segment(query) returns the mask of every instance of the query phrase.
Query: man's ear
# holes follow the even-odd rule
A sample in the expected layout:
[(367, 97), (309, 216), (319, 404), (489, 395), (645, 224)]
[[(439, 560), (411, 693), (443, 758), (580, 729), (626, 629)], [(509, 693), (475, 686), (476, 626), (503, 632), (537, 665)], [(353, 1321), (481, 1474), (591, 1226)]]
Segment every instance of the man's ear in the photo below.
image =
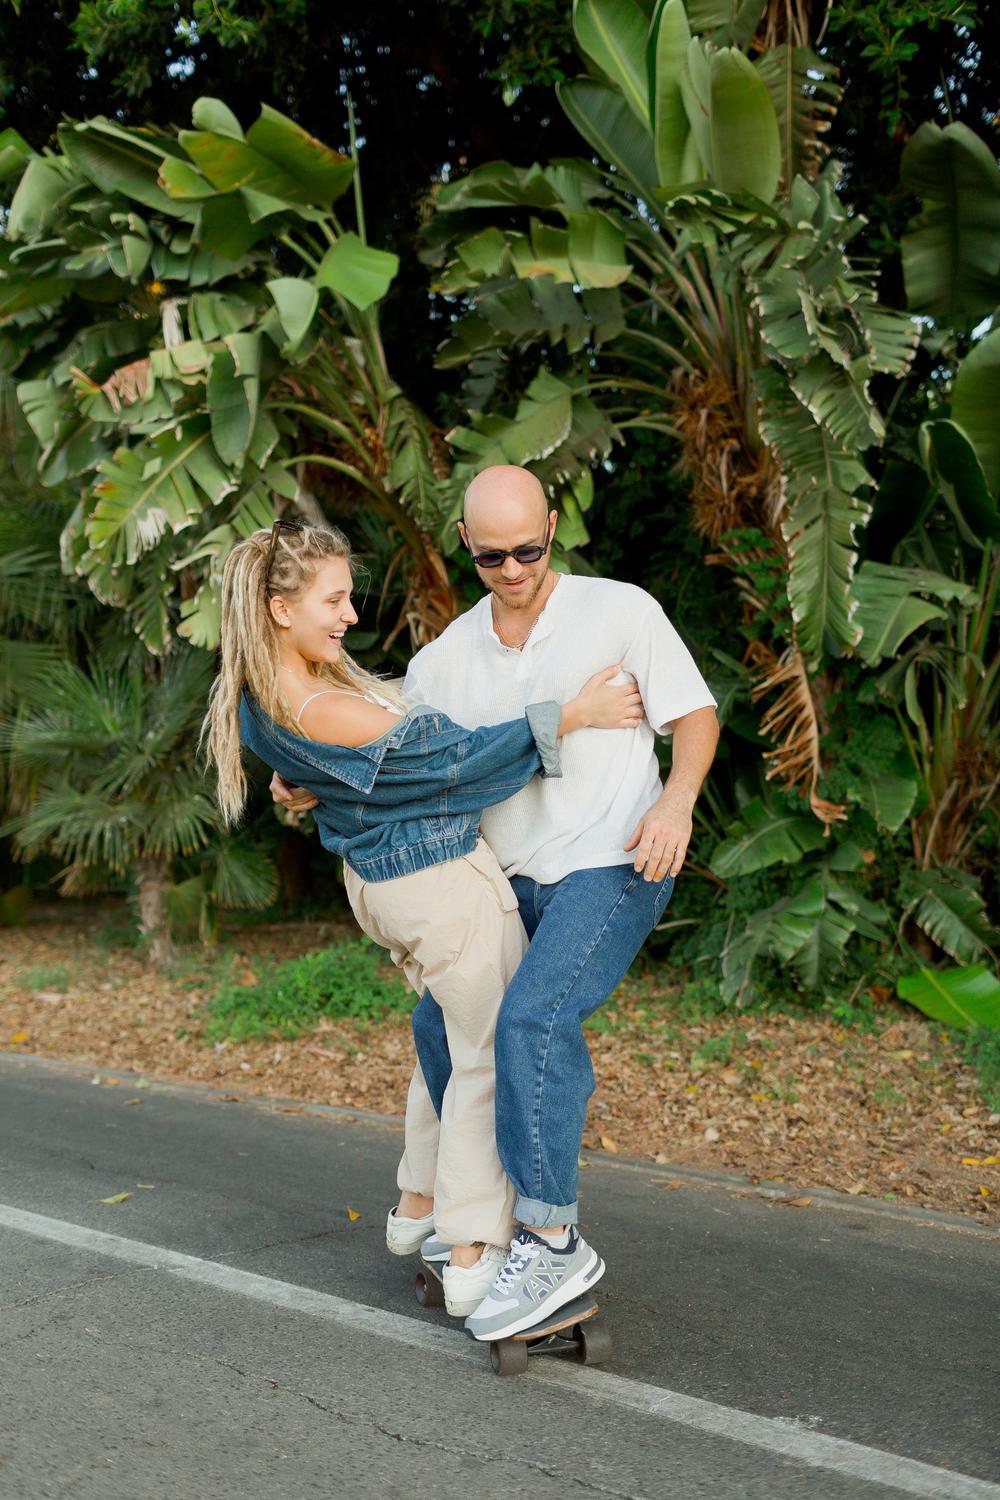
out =
[(558, 522), (559, 516), (558, 510), (554, 509), (549, 512), (549, 525), (550, 529), (549, 536), (550, 543), (554, 539)]
[(459, 520), (456, 524), (463, 545), (467, 550), (469, 546), (467, 532), (463, 521)]

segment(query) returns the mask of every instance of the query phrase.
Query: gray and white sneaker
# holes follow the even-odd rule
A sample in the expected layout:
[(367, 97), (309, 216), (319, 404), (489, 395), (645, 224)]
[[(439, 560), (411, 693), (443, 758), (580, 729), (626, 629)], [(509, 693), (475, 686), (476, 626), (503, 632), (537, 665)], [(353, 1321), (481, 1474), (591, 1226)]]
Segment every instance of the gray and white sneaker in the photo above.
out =
[(420, 1258), (426, 1262), (440, 1265), (449, 1262), (452, 1246), (439, 1238), (435, 1233), (424, 1240), (420, 1247)]
[(489, 1341), (511, 1336), (547, 1319), (554, 1311), (591, 1290), (604, 1274), (605, 1264), (597, 1252), (587, 1245), (574, 1227), (570, 1227), (567, 1246), (559, 1250), (548, 1239), (523, 1226), (512, 1240), (506, 1261), (485, 1299), (466, 1320), (465, 1327), (476, 1340)]

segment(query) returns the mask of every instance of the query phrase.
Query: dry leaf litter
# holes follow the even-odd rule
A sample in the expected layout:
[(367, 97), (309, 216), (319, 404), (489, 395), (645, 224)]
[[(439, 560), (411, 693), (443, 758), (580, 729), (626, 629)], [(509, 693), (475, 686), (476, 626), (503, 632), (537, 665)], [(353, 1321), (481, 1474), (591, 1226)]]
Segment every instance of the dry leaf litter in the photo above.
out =
[[(688, 1022), (678, 1016), (661, 981), (627, 979), (588, 1036), (597, 1082), (583, 1145), (612, 1154), (707, 1169), (734, 1169), (755, 1182), (770, 1179), (801, 1187), (821, 1187), (994, 1220), (1000, 1196), (1000, 1116), (982, 1103), (974, 1071), (960, 1061), (957, 1048), (911, 1011), (884, 1000), (880, 1035), (845, 1027), (822, 1015), (734, 1014)], [(413, 1057), (408, 1021), (399, 1017), (377, 1024), (322, 1020), (317, 1030), (299, 1039), (206, 1045), (199, 1037), (199, 1013), (218, 978), (197, 988), (197, 959), (187, 962), (187, 983), (152, 970), (133, 949), (110, 948), (89, 936), (95, 924), (53, 908), (46, 919), (0, 933), (0, 1048), (178, 1081), (194, 1081), (265, 1097), (300, 1100), (402, 1114)], [(357, 934), (344, 922), (304, 922), (254, 926), (224, 940), (234, 976), (250, 984), (270, 965)], [(72, 982), (59, 989), (32, 988), (31, 977), (47, 969), (67, 972)], [(122, 1106), (141, 1106), (141, 1098), (129, 1096)]]

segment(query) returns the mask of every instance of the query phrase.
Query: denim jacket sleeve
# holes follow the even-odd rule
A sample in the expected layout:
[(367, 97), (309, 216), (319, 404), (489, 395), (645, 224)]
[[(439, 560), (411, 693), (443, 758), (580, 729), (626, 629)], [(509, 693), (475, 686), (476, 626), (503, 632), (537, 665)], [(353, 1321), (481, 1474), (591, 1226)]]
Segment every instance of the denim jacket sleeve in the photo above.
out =
[(474, 813), (507, 799), (537, 775), (561, 777), (561, 765), (557, 733), (562, 712), (560, 704), (549, 701), (529, 706), (523, 716), (499, 725), (470, 730), (458, 725), (447, 716), (432, 711), (420, 720), (427, 730), (422, 748), (407, 747), (408, 753), (400, 760), (390, 752), (384, 757), (368, 799), (375, 803), (396, 805), (422, 803), (429, 795), (442, 797), (442, 810), (451, 813)]
[(386, 810), (398, 808), (404, 816), (429, 816), (437, 812), (474, 812), (501, 801), (523, 787), (534, 775), (561, 776), (558, 736), (561, 707), (552, 701), (529, 706), (522, 717), (499, 725), (469, 731), (434, 709), (416, 708), (394, 729), (377, 741), (355, 748), (324, 744), (291, 734), (268, 719), (246, 694), (241, 704), (241, 737), (244, 744), (289, 781), (309, 788), (324, 802), (358, 799)]
[(521, 787), (539, 773), (542, 777), (561, 777), (561, 758), (557, 734), (562, 712), (561, 706), (553, 700), (527, 706), (523, 717), (502, 724), (466, 731), (463, 752), (455, 762), (448, 799), (450, 808), (457, 810), (464, 805), (464, 794), (484, 805), (503, 800), (508, 791), (483, 804), (482, 795), (493, 783), (515, 777)]

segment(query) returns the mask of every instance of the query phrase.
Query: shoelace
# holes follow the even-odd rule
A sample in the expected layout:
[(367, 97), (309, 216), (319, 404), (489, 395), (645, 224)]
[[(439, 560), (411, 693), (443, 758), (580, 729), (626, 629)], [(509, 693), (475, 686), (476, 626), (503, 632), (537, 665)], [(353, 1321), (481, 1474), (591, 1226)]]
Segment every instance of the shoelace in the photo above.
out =
[(502, 1295), (507, 1293), (514, 1281), (540, 1252), (543, 1247), (536, 1241), (523, 1242), (516, 1238), (511, 1241), (510, 1253), (494, 1284), (494, 1290)]

